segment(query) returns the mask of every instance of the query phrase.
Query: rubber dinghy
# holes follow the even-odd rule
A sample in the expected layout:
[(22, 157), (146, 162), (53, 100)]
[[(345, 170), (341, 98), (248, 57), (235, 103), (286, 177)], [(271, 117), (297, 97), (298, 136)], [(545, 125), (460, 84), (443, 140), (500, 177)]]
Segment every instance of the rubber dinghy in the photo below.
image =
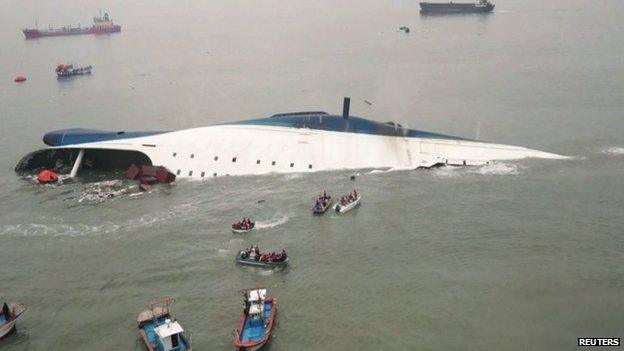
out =
[(276, 254), (276, 259), (263, 259), (262, 255), (258, 256), (254, 254), (253, 256), (249, 254), (253, 251), (248, 249), (239, 251), (235, 259), (236, 263), (243, 265), (253, 266), (267, 268), (276, 268), (285, 267), (289, 264), (290, 260), (288, 256), (283, 250), (281, 254)]
[(253, 351), (258, 350), (267, 343), (271, 335), (275, 323), (277, 308), (277, 304), (275, 299), (267, 295), (267, 288), (259, 288), (244, 291), (244, 301), (245, 307), (241, 315), (234, 342), (234, 346), (240, 351)]
[(25, 310), (25, 306), (20, 303), (3, 303), (2, 309), (0, 312), (0, 338), (2, 338), (8, 334), (15, 329), (17, 320)]
[(336, 203), (333, 208), (337, 212), (343, 214), (349, 211), (359, 205), (362, 198), (362, 196), (358, 194), (358, 197), (353, 201), (345, 205), (341, 205), (340, 203)]
[(255, 222), (250, 222), (252, 223), (248, 226), (241, 226), (240, 223), (236, 223), (232, 225), (232, 231), (235, 233), (245, 233), (249, 232), (255, 228)]

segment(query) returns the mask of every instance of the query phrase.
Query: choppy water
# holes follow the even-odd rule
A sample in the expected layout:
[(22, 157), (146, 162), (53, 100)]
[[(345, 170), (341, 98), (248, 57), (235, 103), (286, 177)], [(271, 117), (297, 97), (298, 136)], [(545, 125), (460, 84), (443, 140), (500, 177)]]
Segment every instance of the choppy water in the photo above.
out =
[[(123, 26), (122, 34), (24, 41), (19, 30), (37, 20), (41, 27), (86, 21), (100, 7), (75, 0), (47, 1), (0, 1), (0, 269), (0, 300), (21, 301), (28, 306), (15, 335), (0, 342), (1, 350), (140, 350), (134, 320), (148, 299), (166, 294), (178, 297), (173, 311), (192, 335), (196, 350), (229, 350), (240, 307), (239, 289), (263, 284), (278, 298), (279, 318), (271, 350), (386, 350), (570, 350), (580, 336), (623, 336), (624, 248), (624, 124), (623, 3), (619, 1), (497, 1), (495, 13), (485, 16), (419, 17), (417, 1), (215, 1), (104, 1), (98, 4)], [(51, 129), (77, 126), (128, 130), (185, 128), (293, 110), (320, 109), (338, 112), (343, 95), (352, 96), (352, 113), (383, 121), (393, 119), (411, 127), (524, 146), (574, 156), (571, 160), (497, 163), (483, 167), (404, 171), (361, 170), (354, 183), (347, 172), (212, 179), (204, 182), (179, 182), (141, 195), (127, 181), (113, 186), (117, 196), (102, 199), (98, 192), (102, 179), (42, 187), (16, 175), (12, 169), (22, 155), (41, 146), (41, 134)], [(286, 249), (293, 259), (291, 268), (273, 272), (234, 266), (235, 251), (253, 243), (268, 249)], [(364, 197), (362, 206), (346, 215), (311, 216), (309, 210), (316, 192), (326, 189), (335, 196), (356, 187)], [(64, 60), (94, 65), (93, 76), (58, 82), (53, 75), (54, 65)], [(246, 236), (232, 235), (227, 226), (243, 215), (257, 219), (260, 228)], [(30, 80), (20, 85), (11, 82), (15, 74), (26, 74)], [(403, 24), (412, 28), (409, 36), (397, 31)]]

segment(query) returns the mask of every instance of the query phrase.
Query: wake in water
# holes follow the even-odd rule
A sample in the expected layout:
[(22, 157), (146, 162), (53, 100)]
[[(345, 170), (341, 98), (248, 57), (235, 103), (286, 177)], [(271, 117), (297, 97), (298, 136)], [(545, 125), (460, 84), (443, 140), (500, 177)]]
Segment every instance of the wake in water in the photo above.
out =
[(614, 156), (619, 156), (624, 155), (624, 147), (608, 147), (610, 148), (603, 149), (601, 153), (609, 155)]
[(474, 168), (470, 168), (470, 173), (474, 173), (486, 175), (516, 175), (520, 173), (520, 169), (517, 165), (509, 163), (490, 162), (489, 164), (481, 166)]
[(81, 223), (77, 223), (69, 224), (49, 221), (46, 223), (29, 223), (0, 226), (0, 236), (6, 235), (25, 236), (66, 236), (73, 237), (89, 235), (111, 234), (121, 232), (135, 232), (138, 228), (151, 227), (166, 222), (172, 218), (181, 217), (197, 210), (197, 205), (192, 203), (187, 203), (174, 206), (173, 208), (164, 213), (157, 213), (153, 215), (146, 214), (136, 218), (130, 219), (122, 223), (107, 222), (96, 225), (92, 225)]
[(263, 221), (257, 221), (255, 227), (257, 229), (263, 229), (272, 228), (281, 225), (285, 223), (290, 219), (286, 216), (276, 220), (274, 219), (265, 222)]
[(433, 176), (439, 178), (454, 178), (467, 173), (471, 174), (492, 175), (516, 175), (520, 173), (521, 168), (517, 165), (511, 163), (491, 162), (489, 164), (478, 166), (471, 166), (467, 167), (459, 166), (444, 166), (433, 169)]

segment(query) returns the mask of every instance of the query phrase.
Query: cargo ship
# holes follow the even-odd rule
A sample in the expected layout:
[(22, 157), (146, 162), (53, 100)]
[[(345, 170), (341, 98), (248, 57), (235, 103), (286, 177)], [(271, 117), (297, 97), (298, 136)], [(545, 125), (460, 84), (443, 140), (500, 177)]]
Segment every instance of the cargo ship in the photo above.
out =
[(452, 2), (440, 3), (424, 2), (420, 2), (421, 13), (425, 14), (429, 14), (464, 13), (484, 13), (491, 12), (494, 8), (494, 4), (493, 4), (487, 0), (480, 0), (475, 3), (456, 3)]
[(74, 27), (68, 26), (55, 29), (51, 28), (47, 30), (31, 29), (22, 29), (26, 39), (56, 36), (85, 35), (83, 34), (100, 34), (117, 33), (121, 31), (121, 26), (114, 24), (106, 12), (103, 16), (93, 17), (94, 24), (90, 27)]

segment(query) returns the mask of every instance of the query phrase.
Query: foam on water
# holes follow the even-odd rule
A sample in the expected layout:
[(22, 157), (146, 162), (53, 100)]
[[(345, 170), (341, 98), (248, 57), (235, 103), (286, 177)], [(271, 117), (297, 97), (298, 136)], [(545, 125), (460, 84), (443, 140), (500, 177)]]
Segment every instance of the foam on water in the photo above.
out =
[(263, 229), (272, 228), (280, 225), (286, 223), (289, 219), (289, 217), (285, 216), (284, 217), (277, 219), (272, 219), (268, 221), (265, 222), (261, 221), (257, 221), (255, 227), (257, 229)]
[(459, 177), (461, 168), (457, 166), (450, 166), (447, 165), (433, 169), (433, 176), (437, 178), (450, 178)]
[(293, 173), (291, 174), (287, 174), (282, 178), (285, 180), (290, 180), (299, 179), (303, 177), (305, 175), (302, 173)]
[(21, 236), (62, 236), (77, 237), (77, 236), (109, 234), (120, 232), (132, 232), (139, 228), (150, 227), (167, 221), (172, 218), (176, 218), (193, 211), (197, 209), (196, 205), (191, 203), (176, 205), (170, 210), (164, 213), (147, 214), (134, 218), (128, 220), (120, 224), (111, 222), (95, 225), (80, 223), (67, 224), (57, 219), (52, 219), (47, 223), (32, 222), (34, 223), (13, 224), (0, 226), (0, 236), (8, 235)]
[(602, 152), (604, 154), (615, 156), (617, 156), (624, 155), (624, 147), (608, 147), (610, 148), (603, 149)]
[(487, 175), (516, 175), (520, 173), (520, 169), (517, 165), (509, 163), (491, 162), (491, 163), (481, 166), (474, 168), (470, 168), (470, 172), (473, 173)]
[(129, 192), (138, 188), (136, 185), (124, 187), (124, 183), (120, 180), (109, 180), (105, 181), (97, 182), (87, 184), (85, 190), (78, 199), (78, 203), (99, 203), (128, 194)]

